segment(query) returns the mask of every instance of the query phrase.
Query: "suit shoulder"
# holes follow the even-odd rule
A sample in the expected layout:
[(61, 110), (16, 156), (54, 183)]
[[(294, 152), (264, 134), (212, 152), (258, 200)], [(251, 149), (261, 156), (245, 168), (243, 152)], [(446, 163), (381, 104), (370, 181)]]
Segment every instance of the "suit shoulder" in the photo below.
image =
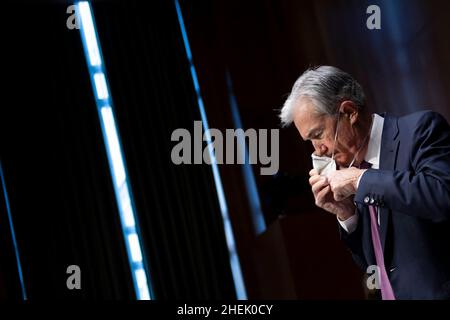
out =
[(439, 113), (434, 111), (428, 110), (423, 110), (425, 111), (420, 111), (409, 114), (398, 118), (400, 126), (405, 126), (409, 127), (414, 130), (421, 129), (429, 129), (436, 126), (440, 126), (444, 125), (444, 126), (448, 127), (448, 123), (446, 119)]

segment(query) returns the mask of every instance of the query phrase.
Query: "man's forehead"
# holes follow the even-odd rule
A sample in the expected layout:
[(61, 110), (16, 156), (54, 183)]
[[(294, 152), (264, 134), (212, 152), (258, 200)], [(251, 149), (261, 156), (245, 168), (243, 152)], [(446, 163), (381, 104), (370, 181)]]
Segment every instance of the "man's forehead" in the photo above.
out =
[(294, 118), (300, 118), (301, 121), (311, 121), (318, 120), (322, 117), (321, 116), (317, 111), (317, 110), (313, 102), (309, 98), (305, 97), (301, 97), (296, 103), (295, 105), (295, 109)]
[(304, 140), (308, 139), (311, 134), (316, 130), (321, 128), (325, 125), (325, 121), (324, 115), (320, 115), (320, 114), (316, 112), (314, 106), (307, 102), (302, 104), (301, 102), (297, 104), (296, 113), (294, 119), (295, 124), (301, 135)]

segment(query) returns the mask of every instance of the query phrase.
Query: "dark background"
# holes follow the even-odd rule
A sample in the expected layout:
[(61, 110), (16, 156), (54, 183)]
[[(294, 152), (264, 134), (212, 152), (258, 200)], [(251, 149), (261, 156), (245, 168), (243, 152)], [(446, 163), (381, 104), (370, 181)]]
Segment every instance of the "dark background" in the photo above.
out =
[[(29, 299), (135, 299), (102, 137), (79, 32), (66, 27), (68, 1), (11, 1), (3, 6), (1, 24), (3, 32), (2, 97), (0, 108), (0, 153), (21, 257), (26, 289)], [(450, 120), (450, 81), (449, 4), (445, 1), (394, 0), (376, 1), (339, 0), (299, 1), (290, 0), (216, 1), (180, 1), (189, 37), (210, 127), (222, 129), (233, 128), (225, 74), (230, 75), (244, 128), (279, 128), (276, 110), (281, 107), (296, 78), (309, 66), (323, 64), (335, 65), (352, 74), (366, 89), (369, 110), (400, 115), (423, 109), (438, 111)], [(151, 280), (157, 299), (231, 299), (235, 297), (221, 217), (210, 166), (206, 165), (175, 166), (170, 159), (172, 131), (177, 128), (192, 130), (193, 122), (200, 117), (173, 1), (105, 1), (93, 1), (93, 8), (142, 234), (145, 255), (149, 263)], [(220, 170), (249, 299), (333, 299), (364, 298), (363, 275), (353, 264), (349, 253), (340, 242), (335, 218), (315, 207), (307, 182), (312, 147), (301, 140), (294, 128), (280, 130), (280, 172), (275, 176), (260, 176), (258, 164), (254, 169), (267, 226), (265, 233), (256, 236), (251, 220), (249, 202), (240, 166), (222, 165)], [(21, 297), (3, 194), (0, 203), (0, 298), (13, 300)], [(80, 265), (82, 272), (82, 291), (71, 291), (66, 288), (66, 267), (72, 264)], [(367, 30), (366, 7), (375, 3), (381, 7), (381, 30)]]

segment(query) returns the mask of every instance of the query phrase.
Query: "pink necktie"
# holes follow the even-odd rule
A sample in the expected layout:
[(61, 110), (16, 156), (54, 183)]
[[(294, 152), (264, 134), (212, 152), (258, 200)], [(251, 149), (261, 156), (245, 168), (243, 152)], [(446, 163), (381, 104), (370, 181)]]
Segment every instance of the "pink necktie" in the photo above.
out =
[[(377, 211), (375, 206), (369, 205), (369, 209), (371, 224), (371, 232), (372, 242), (375, 254), (376, 262), (380, 273), (379, 276), (380, 286), (382, 298), (384, 300), (395, 300), (395, 296), (390, 282), (386, 270), (384, 260), (384, 256), (379, 235), (377, 217)], [(371, 167), (371, 164), (365, 161), (359, 167), (366, 169)]]
[(376, 209), (373, 205), (369, 205), (369, 209), (371, 222), (371, 231), (373, 247), (375, 252), (376, 262), (380, 273), (379, 275), (381, 294), (383, 300), (395, 300), (395, 298), (392, 287), (387, 274), (384, 261), (384, 257), (380, 239), (378, 230)]

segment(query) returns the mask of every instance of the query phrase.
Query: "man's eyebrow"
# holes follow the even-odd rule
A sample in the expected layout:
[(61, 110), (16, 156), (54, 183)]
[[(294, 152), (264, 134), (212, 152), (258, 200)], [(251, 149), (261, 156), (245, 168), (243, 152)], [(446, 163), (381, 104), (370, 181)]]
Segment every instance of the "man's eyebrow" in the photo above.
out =
[(307, 135), (305, 140), (311, 139), (312, 136), (313, 138), (313, 134), (314, 134), (318, 131), (322, 130), (324, 128), (320, 127), (318, 127), (310, 129)]

